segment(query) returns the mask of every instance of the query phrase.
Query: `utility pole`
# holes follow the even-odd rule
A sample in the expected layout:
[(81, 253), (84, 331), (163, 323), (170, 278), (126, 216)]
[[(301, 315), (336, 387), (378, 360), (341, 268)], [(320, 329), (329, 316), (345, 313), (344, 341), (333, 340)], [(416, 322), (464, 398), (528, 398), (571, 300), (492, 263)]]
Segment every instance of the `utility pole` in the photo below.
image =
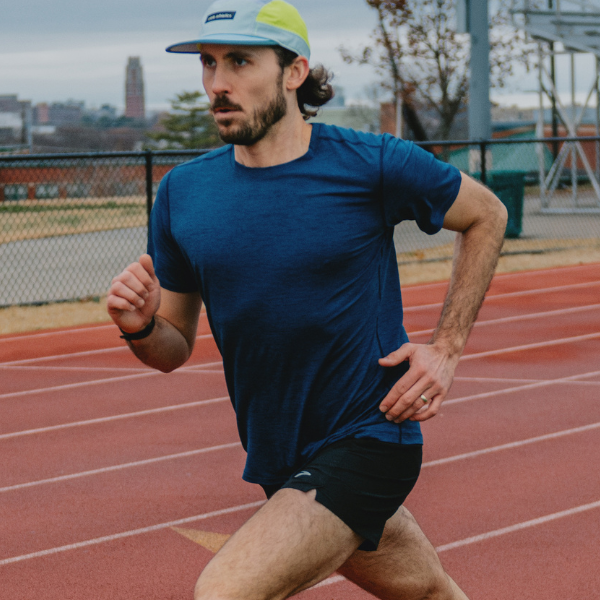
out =
[[(553, 91), (551, 96), (552, 112), (552, 138), (558, 138), (558, 116), (556, 98), (554, 91)], [(556, 90), (556, 72), (555, 49), (555, 45), (552, 40), (550, 43), (550, 58), (551, 80), (553, 85), (553, 89)], [(558, 142), (553, 142), (553, 155), (555, 162), (558, 156), (559, 150)], [(553, 0), (548, 0), (548, 10), (554, 10)]]
[(467, 4), (469, 29), (471, 36), (470, 82), (468, 120), (469, 124), (469, 136), (471, 140), (485, 140), (490, 139), (492, 134), (491, 119), (490, 84), (490, 66), (489, 55), (490, 51), (489, 34), (489, 21), (488, 0), (469, 0)]

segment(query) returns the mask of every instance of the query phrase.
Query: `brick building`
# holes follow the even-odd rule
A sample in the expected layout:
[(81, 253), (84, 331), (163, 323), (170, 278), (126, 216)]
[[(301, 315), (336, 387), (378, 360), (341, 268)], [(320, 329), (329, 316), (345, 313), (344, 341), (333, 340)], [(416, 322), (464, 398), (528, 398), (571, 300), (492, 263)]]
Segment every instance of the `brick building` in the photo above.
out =
[(125, 116), (129, 118), (141, 119), (145, 119), (145, 102), (143, 72), (141, 62), (139, 57), (129, 57), (126, 72), (126, 101)]

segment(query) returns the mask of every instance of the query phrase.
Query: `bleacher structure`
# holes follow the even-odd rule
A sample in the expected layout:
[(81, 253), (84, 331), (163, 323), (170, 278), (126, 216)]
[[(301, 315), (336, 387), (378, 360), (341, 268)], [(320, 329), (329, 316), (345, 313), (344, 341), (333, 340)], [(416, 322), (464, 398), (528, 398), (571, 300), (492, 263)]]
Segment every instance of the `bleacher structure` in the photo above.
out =
[[(523, 29), (538, 43), (539, 112), (537, 138), (544, 138), (544, 111), (546, 99), (550, 101), (553, 109), (565, 128), (568, 137), (576, 137), (586, 111), (595, 99), (595, 135), (600, 137), (600, 0), (513, 0), (512, 12), (515, 25)], [(600, 142), (595, 143), (595, 152), (585, 152), (580, 141), (564, 142), (550, 169), (546, 170), (544, 149), (540, 143), (539, 152), (540, 192), (543, 212), (554, 213), (600, 213)], [(593, 55), (595, 65), (595, 71), (584, 105), (576, 106), (576, 57), (583, 54)], [(570, 59), (570, 106), (562, 100), (556, 85), (554, 69), (555, 60), (558, 55), (568, 55)], [(565, 203), (565, 194), (556, 194), (557, 190), (565, 181), (565, 172), (570, 172), (571, 198)], [(583, 172), (588, 183), (586, 191), (577, 189)], [(596, 164), (592, 167), (593, 158)]]

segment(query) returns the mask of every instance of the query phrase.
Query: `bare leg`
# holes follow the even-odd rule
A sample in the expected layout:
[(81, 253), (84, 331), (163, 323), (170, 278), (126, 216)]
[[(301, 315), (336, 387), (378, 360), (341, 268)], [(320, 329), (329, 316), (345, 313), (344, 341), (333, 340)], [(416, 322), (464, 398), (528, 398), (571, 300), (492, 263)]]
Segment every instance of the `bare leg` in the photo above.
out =
[(315, 584), (329, 576), (353, 554), (363, 540), (330, 511), (315, 501), (315, 490), (307, 493), (292, 489), (283, 489), (278, 492), (245, 524), (230, 539), (207, 566), (197, 582), (194, 600), (281, 600)]
[(445, 572), (434, 549), (408, 510), (402, 507), (387, 523), (377, 552), (366, 552), (357, 550), (338, 571), (352, 581), (370, 593), (383, 600), (468, 600), (467, 596)]

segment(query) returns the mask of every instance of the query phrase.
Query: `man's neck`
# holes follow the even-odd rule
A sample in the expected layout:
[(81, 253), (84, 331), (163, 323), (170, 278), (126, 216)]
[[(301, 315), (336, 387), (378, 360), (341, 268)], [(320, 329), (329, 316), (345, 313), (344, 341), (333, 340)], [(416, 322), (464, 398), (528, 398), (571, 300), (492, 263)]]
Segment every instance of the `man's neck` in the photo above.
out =
[(236, 145), (234, 149), (236, 162), (247, 167), (256, 168), (262, 168), (274, 166), (290, 162), (302, 156), (308, 152), (311, 138), (312, 126), (305, 122), (299, 113), (289, 114), (271, 128), (268, 134), (259, 142), (251, 146), (242, 146)]

